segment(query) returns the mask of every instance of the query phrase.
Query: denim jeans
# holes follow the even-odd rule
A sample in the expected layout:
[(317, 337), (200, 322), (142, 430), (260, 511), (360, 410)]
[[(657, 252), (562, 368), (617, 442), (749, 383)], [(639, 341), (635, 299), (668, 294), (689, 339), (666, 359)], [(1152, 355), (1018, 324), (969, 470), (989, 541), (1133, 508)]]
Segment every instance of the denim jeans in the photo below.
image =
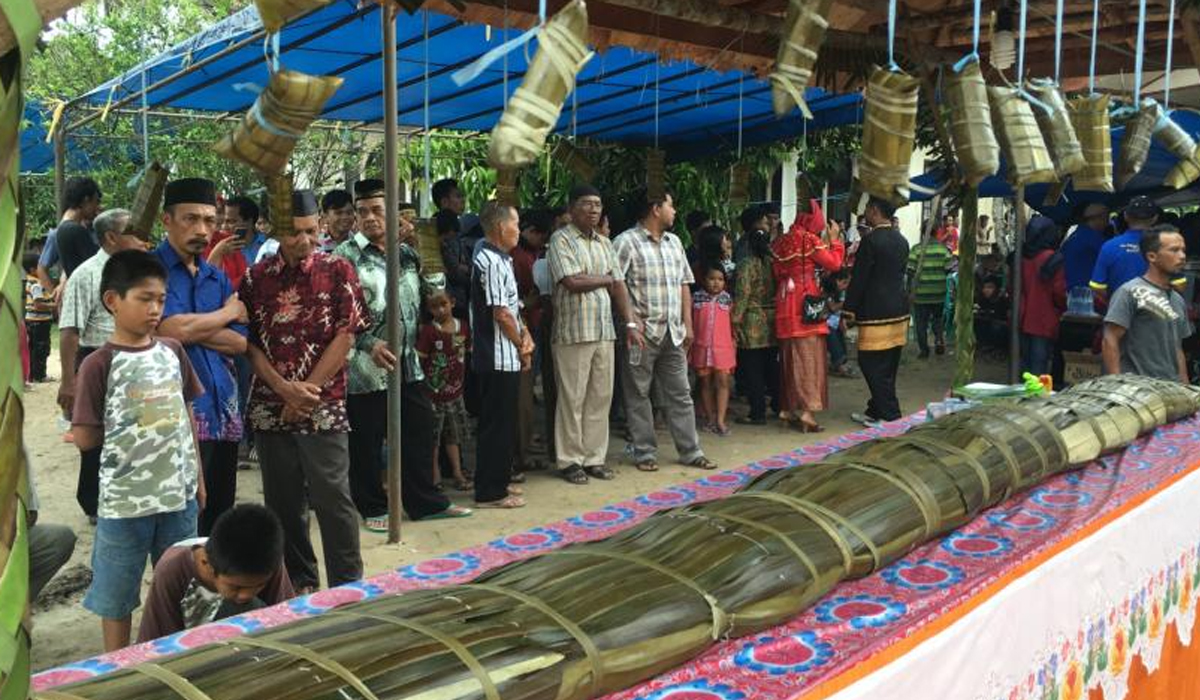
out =
[(1055, 341), (1052, 339), (1021, 333), (1021, 363), (1022, 371), (1037, 375), (1047, 374), (1051, 372)]
[(831, 331), (827, 337), (827, 343), (830, 359), (830, 368), (836, 369), (842, 366), (847, 360), (847, 350), (844, 330), (839, 327), (836, 331)]

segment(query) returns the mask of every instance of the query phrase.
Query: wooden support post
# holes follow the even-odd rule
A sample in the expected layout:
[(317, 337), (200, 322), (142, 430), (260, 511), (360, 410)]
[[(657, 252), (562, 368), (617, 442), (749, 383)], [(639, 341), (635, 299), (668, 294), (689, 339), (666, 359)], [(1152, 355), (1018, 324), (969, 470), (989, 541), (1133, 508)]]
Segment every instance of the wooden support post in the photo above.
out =
[(959, 243), (958, 281), (955, 299), (955, 343), (956, 369), (952, 387), (960, 387), (971, 382), (973, 378), (976, 343), (974, 324), (975, 269), (978, 235), (978, 187), (968, 187), (964, 192), (961, 202), (961, 232)]

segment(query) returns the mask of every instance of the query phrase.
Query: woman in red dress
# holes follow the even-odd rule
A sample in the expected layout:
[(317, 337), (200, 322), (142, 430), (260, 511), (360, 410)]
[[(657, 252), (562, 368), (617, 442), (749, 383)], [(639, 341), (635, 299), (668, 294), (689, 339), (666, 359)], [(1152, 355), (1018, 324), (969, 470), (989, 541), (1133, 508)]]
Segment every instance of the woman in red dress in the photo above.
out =
[(806, 297), (814, 309), (824, 308), (817, 270), (835, 271), (842, 267), (845, 249), (840, 228), (835, 220), (828, 225), (817, 200), (810, 200), (809, 212), (800, 212), (789, 230), (772, 243), (773, 270), (776, 281), (776, 332), (780, 349), (781, 418), (804, 432), (818, 432), (822, 430), (813, 413), (826, 409), (828, 403), (826, 338), (828, 327), (824, 316), (805, 322), (804, 311)]

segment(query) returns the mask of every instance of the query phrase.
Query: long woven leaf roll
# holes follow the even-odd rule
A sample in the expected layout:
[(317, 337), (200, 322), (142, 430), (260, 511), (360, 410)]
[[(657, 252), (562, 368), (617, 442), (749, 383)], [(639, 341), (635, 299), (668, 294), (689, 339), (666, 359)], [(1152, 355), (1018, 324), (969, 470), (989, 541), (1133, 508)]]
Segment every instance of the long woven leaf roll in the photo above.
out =
[(753, 634), (791, 619), (845, 580), (869, 575), (933, 538), (942, 537), (1008, 497), (1110, 451), (1163, 424), (1195, 413), (1200, 393), (1181, 384), (1124, 375), (1086, 381), (1052, 398), (974, 408), (921, 425), (898, 437), (869, 440), (813, 463), (766, 473), (727, 498), (664, 511), (605, 540), (573, 545), (485, 573), (471, 583), (377, 598), (63, 688), (72, 697), (87, 700), (268, 700), (402, 699), (489, 700), (584, 700), (622, 689), (666, 671), (707, 650), (716, 640)]
[(1169, 113), (1164, 113), (1153, 134), (1154, 139), (1179, 160), (1165, 178), (1163, 183), (1176, 189), (1182, 189), (1200, 177), (1200, 161), (1195, 140), (1177, 123), (1172, 119)]
[(993, 86), (988, 88), (989, 99), (991, 106), (992, 118), (1007, 165), (1007, 179), (1013, 185), (1054, 182), (1056, 178), (1054, 166), (1030, 104), (1015, 88)]
[(906, 73), (876, 67), (870, 77), (866, 89), (862, 149), (857, 159), (857, 190), (902, 206), (909, 197), (909, 170), (915, 140), (919, 81)]
[(834, 0), (789, 0), (775, 65), (770, 75), (773, 106), (776, 116), (784, 116), (797, 106), (806, 119), (811, 119), (812, 115), (802, 95), (811, 79), (815, 65), (829, 25), (828, 16)]
[(947, 76), (943, 85), (943, 91), (950, 115), (950, 131), (956, 158), (967, 186), (976, 186), (988, 177), (995, 174), (1000, 166), (1000, 151), (992, 123), (986, 85), (977, 60), (970, 60), (960, 71)]
[(1087, 166), (1073, 178), (1074, 188), (1080, 191), (1113, 192), (1113, 166), (1110, 127), (1109, 102), (1111, 98), (1107, 95), (1092, 95), (1073, 98), (1067, 103), (1072, 124), (1080, 141)]
[(1119, 157), (1116, 168), (1115, 181), (1117, 189), (1123, 189), (1133, 177), (1137, 175), (1144, 166), (1148, 157), (1152, 136), (1162, 117), (1161, 105), (1151, 98), (1145, 98), (1141, 102), (1135, 115), (1125, 126)]
[(575, 86), (577, 74), (591, 57), (587, 44), (588, 19), (586, 6), (582, 0), (573, 0), (551, 18), (538, 33), (538, 48), (520, 85), (510, 99), (492, 133), (489, 148), (489, 161), (494, 168), (518, 168), (531, 164), (541, 152), (550, 133), (558, 121), (564, 102)]
[(1066, 103), (1057, 84), (1048, 79), (1035, 79), (1027, 82), (1027, 89), (1036, 99), (1051, 110), (1049, 111), (1040, 107), (1034, 107), (1033, 112), (1051, 157), (1058, 178), (1061, 182), (1077, 174), (1088, 166), (1082, 148), (1066, 107)]

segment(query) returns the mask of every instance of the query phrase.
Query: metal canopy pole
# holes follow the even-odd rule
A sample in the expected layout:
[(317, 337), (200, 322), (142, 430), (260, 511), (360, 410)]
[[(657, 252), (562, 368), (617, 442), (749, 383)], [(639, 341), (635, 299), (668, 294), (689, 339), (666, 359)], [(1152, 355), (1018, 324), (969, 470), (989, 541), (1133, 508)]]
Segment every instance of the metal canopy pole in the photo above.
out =
[[(399, 317), (400, 295), (399, 281), (400, 267), (398, 158), (397, 92), (396, 69), (396, 4), (388, 2), (383, 4), (381, 11), (383, 55), (384, 135), (385, 159), (384, 173), (386, 214), (385, 218), (387, 279), (386, 292), (388, 345), (397, 358), (396, 367), (388, 375), (387, 398), (387, 431), (388, 447), (387, 472), (389, 521), (388, 526), (388, 543), (399, 543), (401, 536), (401, 392), (404, 379), (402, 361), (402, 325)], [(427, 465), (410, 465), (419, 468), (427, 468)]]

